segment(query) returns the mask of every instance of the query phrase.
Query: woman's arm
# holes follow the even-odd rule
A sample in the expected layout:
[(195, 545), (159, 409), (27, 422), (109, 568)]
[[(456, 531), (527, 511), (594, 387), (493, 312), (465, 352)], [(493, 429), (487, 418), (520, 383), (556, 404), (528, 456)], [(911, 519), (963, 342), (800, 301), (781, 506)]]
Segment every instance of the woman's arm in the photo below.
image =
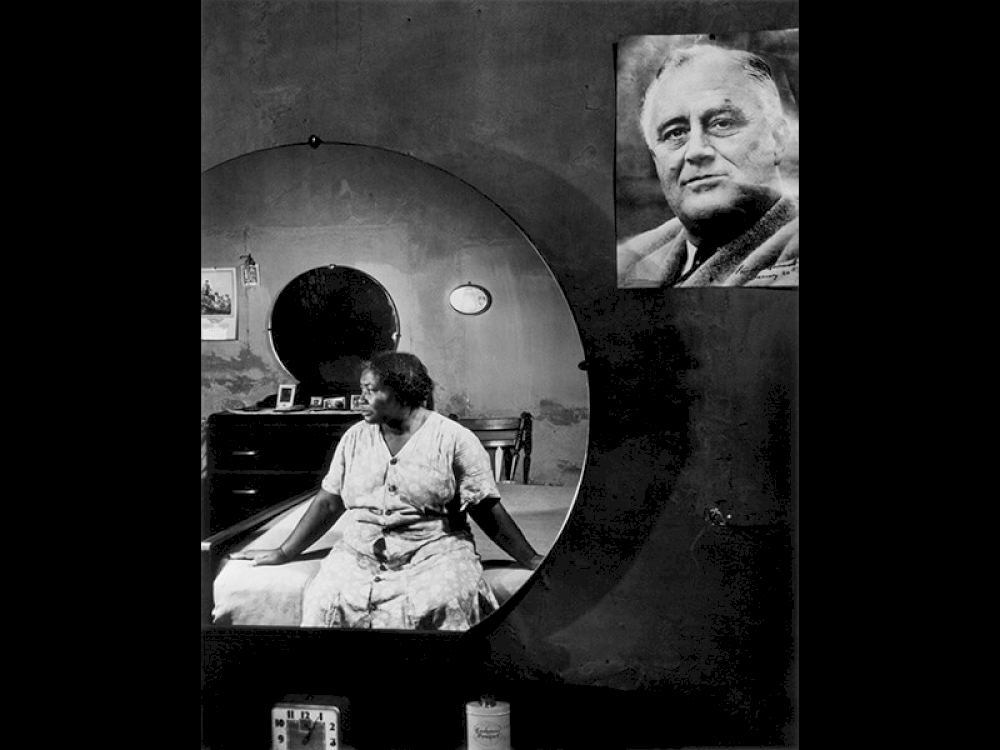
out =
[(294, 558), (317, 540), (331, 528), (345, 511), (342, 498), (321, 488), (304, 514), (288, 537), (277, 549), (265, 550), (247, 550), (231, 554), (229, 559), (241, 559), (252, 560), (254, 565), (273, 565), (283, 563)]
[(497, 497), (489, 497), (469, 507), (469, 514), (482, 529), (484, 533), (504, 551), (525, 567), (534, 569), (541, 563), (543, 556), (537, 553)]

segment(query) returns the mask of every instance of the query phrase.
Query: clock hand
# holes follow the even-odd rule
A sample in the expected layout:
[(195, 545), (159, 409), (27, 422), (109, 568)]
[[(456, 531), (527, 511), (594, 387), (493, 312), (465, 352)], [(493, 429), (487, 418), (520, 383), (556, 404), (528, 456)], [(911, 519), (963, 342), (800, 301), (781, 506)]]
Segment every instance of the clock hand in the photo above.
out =
[(312, 734), (315, 728), (317, 720), (313, 720), (310, 726), (307, 734), (305, 738), (302, 742), (303, 746), (309, 743)]

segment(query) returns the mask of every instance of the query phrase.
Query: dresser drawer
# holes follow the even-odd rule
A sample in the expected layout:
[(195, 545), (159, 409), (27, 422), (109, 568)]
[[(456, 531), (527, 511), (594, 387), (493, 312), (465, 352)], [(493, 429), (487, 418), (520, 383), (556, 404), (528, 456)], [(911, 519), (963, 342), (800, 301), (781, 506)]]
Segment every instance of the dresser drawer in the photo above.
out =
[(273, 430), (242, 430), (210, 433), (208, 443), (208, 455), (209, 465), (212, 470), (237, 471), (271, 470), (290, 471), (318, 471), (327, 468), (338, 440), (344, 430), (336, 428), (326, 430), (312, 429), (292, 431), (281, 428)]
[(324, 473), (306, 474), (294, 474), (215, 473), (210, 476), (208, 484), (206, 525), (208, 534), (215, 533), (298, 494), (319, 488)]
[(335, 447), (346, 430), (361, 419), (358, 413), (318, 414), (237, 414), (215, 413), (208, 418), (206, 433), (207, 492), (203, 510), (203, 524), (208, 533), (214, 533), (298, 494), (317, 488), (329, 466)]

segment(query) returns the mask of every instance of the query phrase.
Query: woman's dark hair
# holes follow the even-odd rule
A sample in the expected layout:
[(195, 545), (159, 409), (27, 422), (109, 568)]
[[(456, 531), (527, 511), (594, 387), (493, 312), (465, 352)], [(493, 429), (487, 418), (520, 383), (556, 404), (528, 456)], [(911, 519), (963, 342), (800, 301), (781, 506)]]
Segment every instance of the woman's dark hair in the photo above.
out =
[(434, 408), (433, 396), (434, 384), (422, 362), (414, 354), (391, 351), (384, 351), (376, 354), (363, 363), (362, 371), (370, 371), (379, 378), (383, 386), (391, 388), (400, 404), (410, 408), (421, 406), (430, 409)]

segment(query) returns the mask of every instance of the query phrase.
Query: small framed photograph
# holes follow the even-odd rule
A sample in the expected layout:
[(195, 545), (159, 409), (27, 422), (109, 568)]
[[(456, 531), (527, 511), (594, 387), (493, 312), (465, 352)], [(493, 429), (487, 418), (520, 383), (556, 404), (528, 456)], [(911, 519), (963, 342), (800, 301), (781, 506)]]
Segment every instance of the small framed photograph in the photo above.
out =
[(254, 264), (249, 264), (242, 266), (242, 277), (244, 286), (249, 287), (254, 287), (259, 285), (260, 281), (258, 266)]
[(362, 396), (360, 394), (356, 395), (350, 395), (350, 407), (351, 411), (360, 411), (364, 406), (364, 401)]
[(310, 404), (309, 404), (311, 408), (323, 408), (324, 404), (324, 399), (320, 396), (311, 396), (310, 399)]
[(275, 409), (278, 410), (289, 410), (294, 406), (294, 402), (297, 386), (294, 384), (283, 384), (279, 386)]
[(331, 397), (323, 400), (324, 409), (337, 410), (341, 411), (346, 410), (346, 398), (342, 396), (340, 397)]

